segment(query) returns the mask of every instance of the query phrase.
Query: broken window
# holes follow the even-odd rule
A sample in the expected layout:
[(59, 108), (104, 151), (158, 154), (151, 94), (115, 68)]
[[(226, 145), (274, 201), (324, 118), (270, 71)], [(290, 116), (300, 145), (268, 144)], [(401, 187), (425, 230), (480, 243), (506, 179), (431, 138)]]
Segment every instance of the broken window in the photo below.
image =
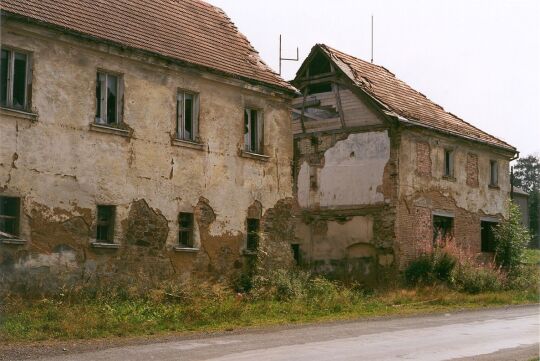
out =
[(252, 251), (253, 251), (257, 250), (259, 242), (259, 231), (260, 223), (259, 219), (254, 219), (248, 218), (247, 221), (247, 236), (246, 249)]
[(327, 82), (325, 83), (320, 83), (309, 85), (307, 89), (307, 95), (330, 92), (332, 91), (332, 84)]
[(28, 109), (31, 77), (30, 75), (30, 68), (29, 55), (25, 53), (4, 48), (2, 48), (0, 59), (0, 106), (24, 110)]
[(97, 72), (96, 89), (96, 111), (95, 120), (97, 124), (112, 125), (119, 125), (122, 121), (123, 82), (121, 76), (103, 72)]
[(444, 154), (444, 176), (449, 177), (453, 177), (454, 175), (454, 154), (453, 150), (447, 149), (445, 149)]
[(262, 154), (263, 142), (263, 123), (261, 114), (260, 110), (246, 108), (244, 114), (244, 133), (245, 151), (253, 153)]
[(186, 248), (193, 248), (193, 232), (194, 220), (193, 213), (181, 212), (178, 217), (179, 227), (179, 246)]
[(496, 245), (495, 241), (494, 230), (498, 223), (491, 221), (481, 221), (481, 252), (495, 252)]
[(177, 124), (176, 135), (178, 139), (190, 141), (196, 141), (198, 133), (198, 95), (193, 93), (181, 92), (177, 96)]
[(437, 215), (433, 215), (433, 244), (437, 246), (447, 244), (445, 243), (453, 238), (453, 221), (454, 221), (452, 217)]
[(292, 251), (293, 253), (293, 257), (295, 261), (296, 264), (299, 265), (301, 260), (300, 247), (300, 245), (298, 244), (291, 244)]
[(498, 162), (495, 160), (490, 160), (490, 185), (493, 186), (497, 186), (498, 184)]
[(20, 199), (15, 197), (0, 197), (0, 238), (17, 238), (19, 235), (19, 215)]
[(114, 236), (115, 214), (115, 206), (107, 205), (97, 205), (97, 218), (96, 239), (98, 242), (109, 243), (114, 243)]

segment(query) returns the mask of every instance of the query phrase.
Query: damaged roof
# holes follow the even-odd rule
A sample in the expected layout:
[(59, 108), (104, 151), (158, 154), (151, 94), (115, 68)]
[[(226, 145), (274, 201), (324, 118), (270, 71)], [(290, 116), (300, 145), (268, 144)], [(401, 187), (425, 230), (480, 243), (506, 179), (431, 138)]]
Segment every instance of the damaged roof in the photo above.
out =
[(260, 83), (290, 93), (296, 90), (267, 66), (245, 36), (240, 33), (232, 21), (221, 9), (199, 0), (15, 0), (2, 0), (1, 5), (2, 11), (36, 21), (120, 45), (145, 51), (190, 64), (253, 83)]
[(337, 66), (352, 80), (354, 84), (381, 104), (385, 110), (414, 124), (431, 128), (485, 143), (516, 152), (516, 148), (505, 142), (479, 129), (449, 112), (406, 84), (385, 68), (354, 57), (323, 44), (317, 44), (312, 51), (312, 53), (318, 48), (328, 55)]

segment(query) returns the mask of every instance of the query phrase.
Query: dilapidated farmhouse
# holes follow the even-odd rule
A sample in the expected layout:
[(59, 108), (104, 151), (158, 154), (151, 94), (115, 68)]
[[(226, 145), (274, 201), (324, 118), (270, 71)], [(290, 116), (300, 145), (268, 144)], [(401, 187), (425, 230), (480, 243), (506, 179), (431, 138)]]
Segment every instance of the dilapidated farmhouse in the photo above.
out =
[(264, 246), (268, 262), (275, 265), (293, 262), (288, 239), (292, 191), (291, 164), (293, 156), (290, 104), (296, 90), (266, 66), (257, 53), (222, 10), (200, 0), (112, 0), (96, 2), (92, 0), (2, 0), (1, 17), (0, 150), (0, 278), (16, 282), (58, 276), (92, 279), (97, 277), (151, 279), (190, 274), (219, 278), (243, 269), (254, 251)]
[(450, 238), (462, 246), (479, 253), (493, 251), (492, 226), (502, 218), (510, 190), (508, 170), (509, 162), (517, 153), (514, 147), (486, 133), (445, 110), (398, 79), (385, 68), (353, 57), (328, 46), (321, 44), (314, 46), (292, 83), (303, 93), (292, 102), (295, 161), (295, 192), (302, 211), (296, 228), (297, 243), (293, 247), (297, 260), (310, 264), (320, 271), (344, 275), (355, 274), (370, 280), (390, 269), (399, 269), (418, 253), (433, 246), (434, 242)]

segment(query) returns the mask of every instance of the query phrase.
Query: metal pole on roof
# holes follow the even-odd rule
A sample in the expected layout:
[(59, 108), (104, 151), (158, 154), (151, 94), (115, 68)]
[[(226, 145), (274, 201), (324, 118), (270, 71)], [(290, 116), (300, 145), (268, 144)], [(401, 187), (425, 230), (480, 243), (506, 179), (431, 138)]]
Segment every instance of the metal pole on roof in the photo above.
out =
[(372, 13), (371, 20), (371, 63), (373, 63), (373, 52), (374, 34), (374, 18)]
[(282, 69), (282, 61), (299, 61), (299, 49), (297, 46), (296, 53), (296, 58), (283, 58), (282, 55), (282, 37), (280, 33), (279, 40), (279, 75), (281, 75)]

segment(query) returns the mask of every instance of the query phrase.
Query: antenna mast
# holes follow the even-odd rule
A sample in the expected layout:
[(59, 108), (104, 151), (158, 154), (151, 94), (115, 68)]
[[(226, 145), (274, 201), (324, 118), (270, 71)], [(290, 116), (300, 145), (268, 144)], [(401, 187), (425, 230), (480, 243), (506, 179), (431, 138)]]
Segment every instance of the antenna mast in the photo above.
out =
[(373, 51), (374, 35), (374, 18), (372, 13), (371, 20), (371, 63), (373, 63)]
[(280, 33), (279, 38), (279, 75), (281, 75), (282, 71), (282, 61), (299, 61), (299, 49), (297, 46), (296, 53), (296, 58), (283, 58), (282, 55), (282, 36)]

